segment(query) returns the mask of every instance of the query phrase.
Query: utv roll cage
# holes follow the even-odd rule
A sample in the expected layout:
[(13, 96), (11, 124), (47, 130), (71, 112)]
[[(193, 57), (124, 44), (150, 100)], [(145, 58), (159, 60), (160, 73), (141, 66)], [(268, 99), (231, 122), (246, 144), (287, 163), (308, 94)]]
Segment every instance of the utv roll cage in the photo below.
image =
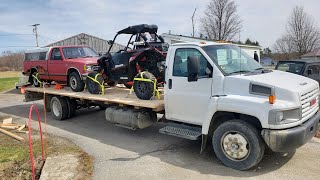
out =
[[(110, 49), (111, 50), (116, 39), (118, 35), (123, 34), (131, 34), (131, 36), (124, 50), (122, 51), (126, 51), (129, 47), (130, 43), (131, 44), (134, 46), (132, 50), (137, 49), (142, 46), (134, 44), (134, 42), (137, 42), (139, 42), (140, 39), (143, 39), (145, 44), (143, 45), (144, 47), (147, 46), (147, 47), (152, 44), (153, 45), (157, 45), (165, 43), (163, 38), (162, 37), (157, 35), (158, 26), (156, 25), (141, 24), (139, 25), (130, 26), (122, 30), (118, 31), (113, 40), (108, 41), (108, 43), (110, 46), (107, 53), (110, 53)], [(145, 33), (149, 33), (150, 35), (154, 35), (153, 40), (155, 42), (150, 42), (150, 45), (147, 41), (148, 39), (142, 34)], [(136, 36), (134, 41), (133, 43), (131, 41), (134, 36)], [(156, 42), (159, 38), (160, 42)]]

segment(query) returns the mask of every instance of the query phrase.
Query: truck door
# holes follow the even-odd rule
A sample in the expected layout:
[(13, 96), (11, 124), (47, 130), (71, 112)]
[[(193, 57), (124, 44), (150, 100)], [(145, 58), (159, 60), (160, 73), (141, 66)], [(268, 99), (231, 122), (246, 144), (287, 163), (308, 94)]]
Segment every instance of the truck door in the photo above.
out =
[[(212, 67), (205, 57), (198, 49), (194, 48), (177, 48), (174, 53), (174, 49), (171, 49), (170, 56), (169, 68), (167, 68), (167, 82), (165, 90), (166, 112), (166, 118), (173, 120), (195, 124), (201, 125), (206, 117), (208, 110), (208, 106), (210, 102), (211, 95), (212, 79), (212, 75), (210, 75), (210, 71), (212, 71)], [(188, 82), (187, 61), (189, 56), (195, 57), (199, 59), (200, 63), (200, 67), (199, 80), (192, 82)]]
[(61, 52), (60, 48), (53, 48), (50, 55), (50, 59), (48, 62), (48, 67), (49, 75), (50, 79), (55, 81), (62, 82), (66, 82), (67, 80), (67, 72), (66, 74), (67, 68), (64, 61), (63, 60), (62, 52)]

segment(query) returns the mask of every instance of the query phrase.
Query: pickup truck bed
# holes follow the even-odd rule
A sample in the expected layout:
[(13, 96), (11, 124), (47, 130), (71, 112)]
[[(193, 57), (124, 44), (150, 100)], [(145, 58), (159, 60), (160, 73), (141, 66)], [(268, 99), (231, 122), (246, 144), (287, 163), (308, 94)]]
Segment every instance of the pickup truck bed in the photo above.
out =
[(102, 103), (107, 104), (117, 104), (120, 106), (131, 106), (137, 109), (146, 108), (151, 109), (156, 112), (164, 111), (164, 105), (163, 94), (159, 100), (155, 98), (151, 100), (141, 100), (137, 98), (134, 92), (129, 96), (129, 89), (117, 86), (113, 87), (105, 88), (104, 95), (99, 95), (91, 94), (88, 92), (73, 92), (70, 88), (66, 87), (62, 89), (58, 90), (52, 86), (50, 87), (43, 88), (29, 87), (25, 87), (26, 97), (25, 101), (30, 101), (37, 100), (42, 98), (44, 93), (53, 95), (57, 95), (76, 99), (85, 100)]

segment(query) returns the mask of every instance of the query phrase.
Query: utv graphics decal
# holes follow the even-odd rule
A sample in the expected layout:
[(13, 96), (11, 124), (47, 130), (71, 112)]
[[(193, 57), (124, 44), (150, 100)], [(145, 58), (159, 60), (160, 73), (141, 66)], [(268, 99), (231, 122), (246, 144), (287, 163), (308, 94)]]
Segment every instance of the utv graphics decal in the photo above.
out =
[(115, 68), (117, 68), (125, 66), (124, 64), (118, 64), (120, 65), (115, 65)]
[(128, 79), (128, 77), (120, 77), (120, 79)]

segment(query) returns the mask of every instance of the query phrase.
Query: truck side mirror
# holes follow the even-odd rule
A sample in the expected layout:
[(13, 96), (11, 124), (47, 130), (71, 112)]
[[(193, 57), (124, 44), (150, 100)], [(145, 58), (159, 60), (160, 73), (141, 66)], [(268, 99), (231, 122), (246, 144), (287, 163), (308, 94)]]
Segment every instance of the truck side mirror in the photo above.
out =
[(187, 61), (188, 78), (189, 83), (190, 82), (197, 81), (198, 79), (199, 70), (200, 62), (199, 64), (199, 59), (193, 56), (188, 56)]
[(313, 74), (313, 73), (312, 69), (308, 69), (307, 73), (308, 75), (308, 76)]

